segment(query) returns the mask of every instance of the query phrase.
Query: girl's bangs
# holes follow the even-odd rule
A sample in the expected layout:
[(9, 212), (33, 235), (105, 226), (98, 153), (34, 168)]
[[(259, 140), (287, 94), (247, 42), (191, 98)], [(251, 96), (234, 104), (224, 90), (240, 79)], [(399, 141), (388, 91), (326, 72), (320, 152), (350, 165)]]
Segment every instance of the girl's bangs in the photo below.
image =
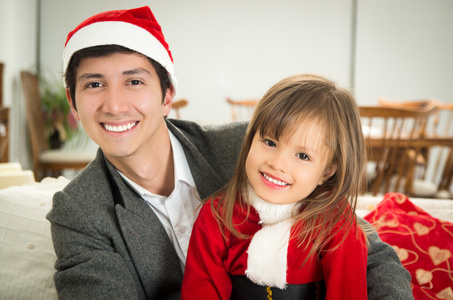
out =
[(291, 97), (285, 101), (274, 101), (277, 103), (271, 108), (264, 108), (256, 117), (256, 127), (259, 131), (260, 135), (269, 134), (273, 135), (278, 140), (281, 135), (285, 132), (291, 133), (293, 131), (307, 120), (311, 119), (314, 115), (313, 111), (309, 107), (305, 107), (303, 99), (297, 97), (299, 99), (290, 99), (295, 97)]

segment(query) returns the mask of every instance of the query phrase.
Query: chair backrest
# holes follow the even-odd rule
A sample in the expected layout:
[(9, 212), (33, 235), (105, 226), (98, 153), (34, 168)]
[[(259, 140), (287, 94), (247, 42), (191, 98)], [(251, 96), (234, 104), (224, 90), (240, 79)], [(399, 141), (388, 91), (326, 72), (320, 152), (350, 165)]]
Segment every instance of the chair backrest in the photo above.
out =
[(437, 105), (439, 101), (438, 100), (429, 98), (425, 99), (403, 100), (393, 100), (383, 97), (378, 100), (380, 106), (393, 107), (397, 108), (410, 109), (422, 109), (428, 107), (428, 106)]
[(362, 106), (360, 109), (364, 136), (367, 148), (368, 161), (376, 163), (376, 176), (370, 180), (370, 190), (375, 195), (380, 192), (384, 193), (403, 189), (406, 194), (411, 195), (413, 188), (412, 183), (414, 168), (416, 163), (416, 159), (420, 154), (422, 146), (422, 142), (428, 119), (431, 115), (437, 112), (437, 107), (433, 106), (429, 106), (424, 109), (405, 109), (393, 107), (373, 106)]
[(3, 106), (3, 85), (4, 63), (0, 63), (0, 162), (7, 162), (9, 158), (8, 159), (9, 153), (9, 108)]
[(437, 105), (439, 109), (438, 116), (436, 120), (435, 132), (433, 133), (439, 136), (446, 136), (453, 137), (453, 103), (449, 103), (437, 102)]
[(4, 73), (4, 63), (0, 63), (0, 106), (3, 106), (3, 89)]
[(230, 98), (225, 99), (227, 100), (231, 107), (232, 119), (232, 121), (249, 121), (255, 108), (259, 101), (259, 100), (254, 99), (244, 100), (234, 100)]
[(188, 100), (184, 99), (178, 99), (180, 100), (172, 101), (172, 108), (175, 112), (177, 120), (181, 118), (180, 112), (179, 110), (184, 107), (188, 105)]
[(35, 164), (39, 163), (39, 152), (48, 149), (48, 143), (46, 137), (40, 94), (40, 89), (38, 77), (34, 74), (27, 71), (22, 71), (20, 72), (26, 108), (27, 121), (31, 145), (33, 162)]
[(7, 107), (0, 106), (0, 163), (8, 162), (9, 158), (9, 108)]
[[(438, 184), (438, 191), (447, 191), (451, 192), (451, 186), (453, 182), (453, 147), (438, 145), (430, 149), (430, 160), (427, 166), (426, 174), (423, 174), (425, 179)], [(434, 131), (430, 134), (434, 137), (442, 138), (453, 141), (453, 104), (439, 102), (438, 105), (439, 111), (434, 121)]]
[[(453, 103), (444, 103), (436, 99), (397, 100), (391, 100), (387, 98), (381, 98), (378, 105), (390, 107), (396, 107), (423, 110), (431, 106), (436, 106), (439, 110), (430, 116), (425, 132), (426, 136), (431, 137), (450, 138), (453, 140)], [(453, 167), (453, 148), (443, 145), (438, 145), (429, 148), (422, 153), (425, 157), (425, 167), (423, 171), (419, 176), (420, 179), (437, 184), (439, 190), (448, 190), (452, 181)]]
[[(435, 106), (439, 108), (441, 102), (436, 99), (429, 98), (423, 99), (401, 100), (393, 100), (383, 97), (379, 99), (379, 106), (390, 107), (405, 109), (416, 110), (420, 110), (424, 111), (430, 107)], [(440, 114), (440, 109), (434, 114), (432, 114), (428, 123), (426, 127), (426, 134), (431, 134), (435, 133), (438, 129), (439, 120)]]

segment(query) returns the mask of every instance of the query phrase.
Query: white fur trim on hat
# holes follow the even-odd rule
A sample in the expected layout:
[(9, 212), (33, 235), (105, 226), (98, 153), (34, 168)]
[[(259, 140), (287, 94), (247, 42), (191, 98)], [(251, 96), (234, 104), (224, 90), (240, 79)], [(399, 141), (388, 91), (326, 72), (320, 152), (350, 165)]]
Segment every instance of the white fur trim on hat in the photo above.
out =
[(172, 85), (174, 89), (174, 95), (176, 95), (177, 87), (177, 80), (174, 74), (174, 65), (165, 47), (151, 34), (146, 30), (140, 27), (130, 23), (119, 21), (104, 21), (90, 24), (77, 30), (67, 43), (63, 53), (63, 67), (65, 72), (71, 58), (73, 54), (79, 50), (90, 47), (104, 45), (120, 45), (140, 53), (158, 62), (166, 69), (169, 74)]

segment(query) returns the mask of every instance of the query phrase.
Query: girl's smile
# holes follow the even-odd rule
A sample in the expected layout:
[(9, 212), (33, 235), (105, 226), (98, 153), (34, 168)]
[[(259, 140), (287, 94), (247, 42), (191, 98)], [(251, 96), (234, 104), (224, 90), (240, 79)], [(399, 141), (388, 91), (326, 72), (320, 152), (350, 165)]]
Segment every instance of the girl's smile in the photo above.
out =
[(263, 181), (271, 187), (273, 187), (275, 186), (276, 188), (285, 187), (289, 185), (289, 184), (276, 178), (270, 177), (272, 176), (265, 174), (267, 173), (261, 173), (263, 177)]

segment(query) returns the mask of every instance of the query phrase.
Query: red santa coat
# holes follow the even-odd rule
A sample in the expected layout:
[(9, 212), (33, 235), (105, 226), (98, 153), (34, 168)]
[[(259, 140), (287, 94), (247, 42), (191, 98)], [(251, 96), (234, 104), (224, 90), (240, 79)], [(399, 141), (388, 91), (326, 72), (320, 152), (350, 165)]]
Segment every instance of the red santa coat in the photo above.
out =
[[(367, 299), (366, 271), (367, 265), (367, 248), (363, 233), (356, 235), (356, 228), (352, 228), (344, 242), (335, 251), (323, 254), (321, 260), (311, 257), (305, 265), (301, 267), (309, 252), (297, 246), (297, 239), (290, 239), (294, 234), (290, 216), (294, 205), (277, 205), (266, 202), (256, 197), (251, 197), (252, 207), (247, 219), (245, 211), (238, 206), (235, 207), (234, 220), (239, 232), (253, 237), (249, 239), (238, 239), (227, 232), (227, 239), (223, 238), (219, 227), (211, 211), (211, 199), (203, 206), (194, 225), (189, 246), (181, 295), (181, 299), (230, 299), (232, 288), (230, 275), (245, 275), (256, 284), (280, 288), (293, 284), (304, 284), (325, 281), (326, 291), (326, 299)], [(342, 238), (341, 234), (338, 238), (333, 238), (327, 247), (338, 244)]]

